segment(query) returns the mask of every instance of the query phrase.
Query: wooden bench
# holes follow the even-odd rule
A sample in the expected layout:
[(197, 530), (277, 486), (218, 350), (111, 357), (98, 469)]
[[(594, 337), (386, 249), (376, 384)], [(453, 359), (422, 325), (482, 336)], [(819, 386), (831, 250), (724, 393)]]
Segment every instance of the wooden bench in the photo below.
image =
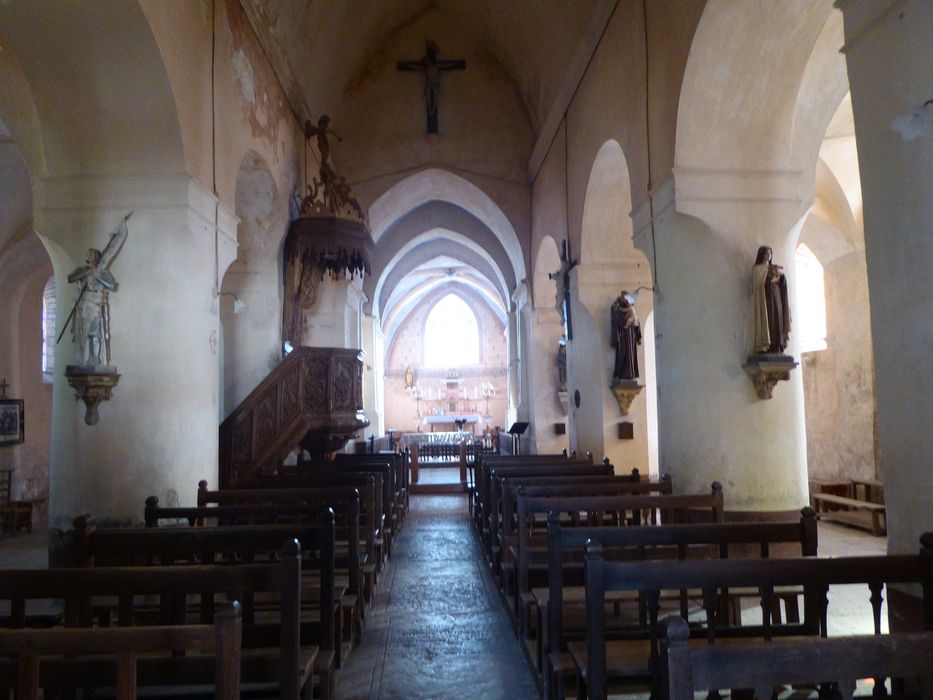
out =
[[(695, 645), (690, 643), (690, 627), (681, 617), (666, 618), (662, 624), (662, 671), (665, 684), (663, 696), (666, 700), (694, 700), (695, 692), (718, 688), (752, 688), (757, 700), (771, 700), (775, 686), (835, 683), (841, 698), (851, 700), (858, 680), (864, 678), (918, 679), (922, 682), (924, 700), (933, 700), (933, 632), (898, 633), (881, 636), (865, 635), (773, 641), (766, 643), (735, 643), (727, 645)], [(826, 696), (836, 696), (834, 689), (829, 688)]]
[[(565, 451), (559, 454), (527, 455), (523, 456), (505, 455), (484, 455), (481, 461), (474, 465), (474, 477), (475, 489), (472, 495), (474, 521), (478, 534), (483, 535), (484, 527), (488, 527), (489, 515), (488, 508), (489, 470), (496, 467), (511, 467), (557, 465), (569, 466), (576, 465), (593, 465), (592, 455), (588, 455), (582, 458), (575, 455), (568, 455)], [(468, 474), (468, 481), (471, 480)]]
[[(382, 474), (336, 474), (268, 476), (237, 482), (237, 488), (226, 490), (263, 490), (292, 491), (301, 492), (294, 497), (299, 500), (307, 493), (313, 495), (321, 489), (340, 487), (354, 488), (359, 492), (361, 515), (360, 528), (361, 542), (365, 548), (361, 558), (364, 588), (364, 602), (368, 606), (374, 594), (376, 580), (381, 569), (382, 559), (378, 544), (381, 540), (382, 508)], [(214, 503), (213, 496), (216, 492), (208, 490), (204, 481), (199, 483), (199, 506)]]
[[(884, 586), (892, 584), (920, 584), (924, 597), (924, 629), (933, 631), (933, 532), (921, 537), (922, 549), (919, 555), (902, 555), (824, 558), (814, 557), (750, 560), (717, 560), (618, 562), (604, 562), (602, 544), (595, 542), (588, 543), (585, 559), (586, 597), (586, 643), (569, 647), (583, 677), (588, 699), (599, 700), (607, 697), (607, 678), (650, 681), (655, 692), (659, 692), (661, 675), (658, 639), (658, 613), (661, 592), (666, 590), (697, 589), (702, 592), (702, 619), (691, 620), (690, 636), (700, 644), (729, 645), (733, 639), (770, 641), (773, 637), (828, 636), (828, 592), (831, 585), (864, 584), (868, 589), (866, 599), (870, 604), (875, 633), (880, 634)], [(631, 630), (632, 638), (606, 642), (606, 594), (611, 591), (637, 591), (647, 604), (648, 623)], [(734, 624), (719, 613), (722, 589), (750, 588), (759, 590), (762, 624)], [(771, 614), (776, 588), (785, 587), (802, 587), (804, 618), (798, 622), (774, 620)]]
[[(300, 545), (293, 539), (280, 550), (278, 563), (230, 565), (169, 565), (99, 568), (67, 568), (0, 571), (0, 600), (10, 602), (9, 628), (21, 631), (30, 620), (26, 610), (34, 603), (55, 603), (63, 611), (55, 625), (69, 628), (104, 627), (153, 629), (162, 626), (211, 625), (223, 600), (239, 600), (242, 612), (243, 646), (240, 679), (245, 683), (276, 684), (281, 700), (297, 700), (301, 692), (308, 689), (320, 648), (301, 644), (302, 577)], [(169, 656), (140, 655), (137, 660), (137, 679), (141, 685), (180, 686), (215, 684), (214, 656), (173, 654)], [(68, 673), (68, 665), (40, 665), (40, 685), (65, 684), (76, 686), (104, 685), (113, 674), (113, 666), (104, 660), (103, 665), (81, 666)], [(16, 663), (0, 664), (0, 690), (16, 687)], [(253, 597), (263, 593), (277, 596), (277, 606), (274, 617), (258, 610)]]
[[(585, 597), (580, 569), (571, 570), (575, 577), (568, 576), (567, 561), (581, 562), (586, 544), (591, 541), (601, 543), (605, 554), (616, 560), (634, 560), (754, 557), (769, 558), (775, 549), (784, 555), (816, 556), (818, 549), (817, 525), (814, 512), (809, 507), (802, 509), (799, 521), (668, 525), (657, 527), (566, 527), (561, 525), (557, 512), (550, 512), (548, 519), (548, 587), (546, 591), (532, 590), (535, 604), (539, 609), (538, 634), (546, 651), (539, 660), (547, 697), (551, 697), (550, 689), (556, 690), (555, 697), (562, 698), (566, 676), (577, 676), (577, 669), (567, 650), (567, 641), (584, 639), (583, 616), (567, 615), (565, 603), (577, 609), (583, 608)], [(781, 618), (780, 602), (784, 603), (784, 620), (800, 621), (796, 590), (791, 590), (788, 595), (777, 594), (772, 602), (773, 619)], [(742, 592), (723, 590), (719, 613), (734, 623), (741, 619)], [(674, 597), (684, 618), (688, 616), (688, 591), (682, 590)], [(611, 600), (616, 611), (621, 600), (632, 601), (632, 593), (627, 591)], [(640, 622), (646, 625), (645, 610), (642, 606), (638, 611)]]
[[(570, 513), (575, 516), (571, 522), (594, 525), (600, 523), (602, 514), (608, 512), (623, 513), (618, 519), (619, 526), (627, 526), (632, 520), (624, 515), (629, 512), (639, 514), (656, 511), (665, 511), (664, 520), (683, 520), (682, 512), (708, 509), (714, 522), (722, 522), (723, 504), (722, 486), (714, 481), (709, 494), (679, 495), (637, 495), (557, 496), (551, 495), (529, 496), (524, 493), (524, 487), (519, 489), (517, 507), (518, 530), (511, 555), (516, 569), (514, 588), (503, 590), (509, 602), (516, 628), (522, 632), (522, 639), (527, 638), (535, 602), (532, 590), (536, 585), (547, 586), (549, 582), (549, 561), (546, 557), (548, 543), (546, 531), (534, 529), (534, 516), (543, 512), (550, 520), (550, 514)], [(544, 638), (539, 632), (537, 639), (536, 659), (538, 668), (544, 670)], [(647, 529), (638, 527), (625, 527), (621, 529)]]
[[(37, 700), (43, 687), (47, 698), (71, 688), (62, 688), (68, 676), (92, 676), (103, 685), (114, 685), (116, 700), (135, 700), (137, 696), (139, 654), (195, 651), (214, 655), (214, 700), (240, 700), (240, 663), (242, 627), (238, 602), (231, 602), (214, 615), (214, 625), (196, 625), (124, 628), (0, 630), (0, 656), (13, 655), (16, 660), (0, 659), (0, 677), (16, 677), (16, 697), (20, 700)], [(100, 673), (105, 664), (111, 665), (112, 674)]]
[(598, 464), (554, 464), (536, 465), (532, 464), (490, 467), (486, 471), (486, 497), (481, 503), (481, 508), (483, 520), (480, 532), (486, 554), (491, 563), (495, 560), (494, 549), (500, 544), (492, 537), (498, 530), (501, 513), (497, 490), (493, 488), (496, 479), (525, 475), (530, 476), (587, 476), (600, 475), (604, 476), (613, 474), (613, 467), (608, 461)]
[[(295, 541), (300, 542), (304, 556), (299, 563), (304, 570), (299, 599), (301, 607), (295, 623), (300, 625), (302, 644), (314, 650), (313, 670), (326, 694), (333, 685), (335, 666), (341, 639), (341, 613), (338, 603), (344, 591), (335, 588), (334, 515), (329, 508), (318, 522), (292, 525), (258, 525), (227, 527), (137, 528), (97, 529), (91, 517), (83, 516), (75, 520), (74, 562), (81, 567), (147, 566), (223, 564), (232, 569), (258, 561), (274, 561), (283, 545)], [(260, 613), (279, 615), (277, 600), (261, 608), (251, 592), (247, 592), (241, 600), (244, 605), (244, 622), (248, 627), (245, 640), (249, 645), (259, 633), (256, 610)], [(182, 599), (162, 599), (161, 618), (169, 623), (174, 619), (183, 619), (186, 611)], [(278, 627), (268, 626), (262, 632), (262, 640), (268, 644), (274, 641)]]
[[(824, 493), (813, 493), (811, 497), (811, 502), (818, 518), (824, 520), (829, 520), (841, 522), (870, 531), (876, 536), (883, 536), (886, 532), (886, 506), (882, 504)], [(838, 510), (830, 510), (829, 506), (837, 506)]]
[[(329, 508), (335, 515), (335, 587), (346, 589), (340, 601), (344, 616), (343, 628), (345, 642), (351, 647), (361, 639), (363, 611), (363, 577), (361, 572), (359, 522), (359, 492), (354, 488), (342, 489), (329, 488), (307, 494), (299, 491), (281, 490), (264, 490), (260, 491), (232, 490), (206, 492), (203, 500), (223, 504), (214, 506), (161, 508), (155, 496), (146, 499), (145, 520), (147, 527), (158, 527), (161, 522), (175, 523), (180, 520), (192, 526), (204, 526), (207, 521), (224, 527), (261, 524), (298, 524), (318, 521)], [(338, 647), (335, 666), (340, 667), (342, 655)]]

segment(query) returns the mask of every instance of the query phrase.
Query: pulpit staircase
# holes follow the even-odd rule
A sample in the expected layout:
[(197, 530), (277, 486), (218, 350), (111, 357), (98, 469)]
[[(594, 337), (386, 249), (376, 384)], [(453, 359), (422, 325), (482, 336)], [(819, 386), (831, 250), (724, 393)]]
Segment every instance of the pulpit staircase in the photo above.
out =
[(362, 352), (355, 349), (299, 347), (290, 353), (272, 371), (219, 426), (219, 486), (225, 488), (256, 474), (274, 472), (293, 449), (300, 447), (310, 452), (313, 457), (321, 457), (342, 447), (350, 437), (370, 424), (362, 412)]

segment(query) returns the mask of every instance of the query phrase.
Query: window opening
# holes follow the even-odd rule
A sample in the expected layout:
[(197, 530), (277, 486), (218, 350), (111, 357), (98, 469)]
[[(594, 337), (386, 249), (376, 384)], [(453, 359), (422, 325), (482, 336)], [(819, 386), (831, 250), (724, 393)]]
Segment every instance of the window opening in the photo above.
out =
[(476, 316), (466, 303), (459, 297), (453, 294), (449, 294), (438, 301), (429, 313), (425, 324), (424, 345), (425, 367), (450, 368), (479, 364), (479, 334)]
[(800, 336), (800, 349), (801, 353), (827, 349), (827, 328), (824, 269), (814, 253), (804, 243), (797, 246), (795, 258), (796, 267), (798, 307)]

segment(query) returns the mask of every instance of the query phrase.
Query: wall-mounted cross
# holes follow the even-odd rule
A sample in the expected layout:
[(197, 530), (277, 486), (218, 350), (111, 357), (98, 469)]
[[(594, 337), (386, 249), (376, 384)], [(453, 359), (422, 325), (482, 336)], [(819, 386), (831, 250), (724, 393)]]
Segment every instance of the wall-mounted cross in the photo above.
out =
[(427, 133), (432, 134), (438, 133), (438, 96), (441, 85), (441, 71), (450, 70), (463, 70), (467, 67), (464, 59), (446, 60), (438, 60), (438, 47), (433, 41), (427, 41), (426, 55), (421, 60), (403, 61), (397, 62), (397, 71), (417, 71), (425, 73), (425, 91), (427, 123)]
[(10, 385), (9, 385), (4, 377), (0, 382), (0, 399), (5, 399), (7, 390)]

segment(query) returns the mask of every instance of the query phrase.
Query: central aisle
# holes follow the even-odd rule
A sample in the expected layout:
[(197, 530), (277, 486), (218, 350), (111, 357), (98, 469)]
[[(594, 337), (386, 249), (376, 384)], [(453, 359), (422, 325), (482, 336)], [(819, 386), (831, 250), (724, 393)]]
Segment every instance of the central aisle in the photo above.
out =
[(362, 645), (352, 651), (337, 677), (337, 700), (391, 699), (396, 700), (462, 698), (537, 700), (539, 694), (470, 526), (465, 496), (411, 496), (409, 516), (392, 552), (391, 562), (380, 577), (374, 604), (367, 612)]

